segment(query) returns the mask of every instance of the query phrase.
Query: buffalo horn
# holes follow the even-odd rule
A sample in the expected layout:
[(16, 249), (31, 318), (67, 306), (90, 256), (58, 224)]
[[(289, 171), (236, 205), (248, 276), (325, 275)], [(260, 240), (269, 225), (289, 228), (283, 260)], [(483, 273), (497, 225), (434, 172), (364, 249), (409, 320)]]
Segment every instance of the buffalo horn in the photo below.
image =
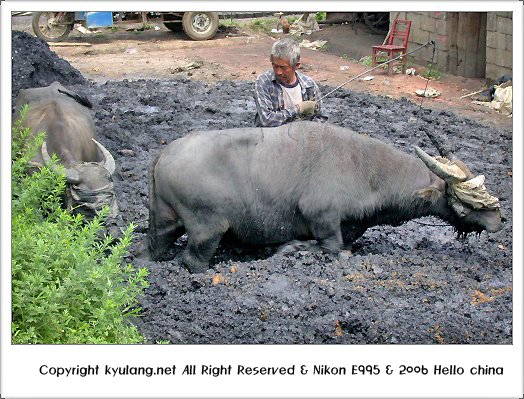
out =
[[(77, 171), (73, 168), (65, 168), (64, 166), (64, 174), (66, 179), (69, 183), (76, 184), (80, 181), (80, 177)], [(42, 151), (42, 157), (44, 161), (45, 164), (49, 164), (51, 162), (51, 158), (48, 153), (47, 148), (46, 141), (44, 140), (41, 147)], [(56, 165), (55, 165), (51, 167), (54, 169), (52, 170), (56, 170)]]
[(438, 161), (426, 153), (417, 146), (414, 146), (416, 152), (419, 157), (433, 173), (434, 173), (449, 184), (454, 184), (462, 182), (466, 180), (467, 176), (461, 168), (456, 165), (450, 164), (445, 164)]
[(115, 170), (115, 162), (113, 157), (107, 149), (102, 145), (94, 139), (92, 139), (94, 142), (98, 147), (102, 153), (104, 159), (101, 163), (108, 171), (112, 176)]
[[(44, 162), (44, 164), (48, 164), (51, 162), (51, 158), (48, 153), (47, 148), (46, 141), (44, 140), (41, 147), (42, 155)], [(56, 168), (57, 167), (53, 168), (56, 169)]]

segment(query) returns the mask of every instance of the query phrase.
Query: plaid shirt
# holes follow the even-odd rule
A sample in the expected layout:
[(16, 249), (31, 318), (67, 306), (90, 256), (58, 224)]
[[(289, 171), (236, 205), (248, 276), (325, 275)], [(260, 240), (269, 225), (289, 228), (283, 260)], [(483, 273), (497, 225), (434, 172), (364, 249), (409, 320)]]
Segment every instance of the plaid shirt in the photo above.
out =
[[(255, 92), (255, 100), (257, 111), (255, 122), (255, 126), (272, 127), (279, 126), (298, 118), (298, 113), (295, 107), (286, 109), (284, 106), (284, 99), (283, 90), (276, 78), (272, 69), (260, 75), (259, 75), (256, 81)], [(296, 74), (301, 88), (303, 101), (314, 100), (321, 97), (319, 89), (314, 80), (302, 74), (297, 71)], [(312, 117), (304, 118), (310, 120), (314, 120), (327, 121), (328, 117), (321, 101), (318, 109)]]

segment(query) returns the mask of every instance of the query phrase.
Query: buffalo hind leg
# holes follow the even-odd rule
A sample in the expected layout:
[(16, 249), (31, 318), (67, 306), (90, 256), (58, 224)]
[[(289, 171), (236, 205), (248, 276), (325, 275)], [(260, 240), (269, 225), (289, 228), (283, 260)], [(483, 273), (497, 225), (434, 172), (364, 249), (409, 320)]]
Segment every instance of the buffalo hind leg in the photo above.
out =
[(149, 219), (148, 242), (149, 251), (152, 259), (156, 260), (164, 254), (181, 235), (185, 233), (185, 229), (180, 220), (176, 215), (173, 209), (163, 201), (159, 199), (150, 207)]
[(283, 255), (290, 254), (299, 251), (307, 251), (311, 252), (322, 251), (333, 254), (337, 253), (342, 249), (343, 245), (342, 233), (338, 227), (324, 225), (317, 223), (310, 223), (310, 228), (315, 239), (316, 239), (316, 244), (313, 240), (307, 241), (302, 241), (294, 240), (283, 245), (278, 249), (277, 253)]
[(343, 241), (342, 234), (340, 228), (340, 224), (312, 222), (310, 226), (311, 231), (315, 239), (317, 240), (320, 247), (323, 251), (328, 253), (335, 254), (341, 250), (343, 246)]
[(158, 260), (162, 255), (168, 251), (168, 250), (180, 236), (184, 234), (185, 230), (184, 227), (177, 227), (172, 225), (170, 226), (166, 226), (163, 228), (159, 228), (155, 229), (154, 233), (149, 232), (148, 236), (149, 250), (152, 260)]
[(206, 231), (206, 226), (199, 232), (192, 231), (188, 233), (188, 244), (182, 255), (182, 261), (191, 273), (205, 273), (208, 268), (209, 262), (216, 250), (225, 231), (217, 232), (212, 232)]

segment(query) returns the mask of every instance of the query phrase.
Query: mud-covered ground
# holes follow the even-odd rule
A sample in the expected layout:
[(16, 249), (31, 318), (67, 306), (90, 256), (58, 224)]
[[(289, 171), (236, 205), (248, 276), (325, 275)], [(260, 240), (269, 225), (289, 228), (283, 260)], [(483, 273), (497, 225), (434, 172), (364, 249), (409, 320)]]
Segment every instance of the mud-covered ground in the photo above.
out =
[[(252, 125), (255, 111), (252, 82), (220, 82), (212, 85), (184, 79), (166, 80), (112, 81), (102, 84), (90, 83), (65, 61), (58, 58), (45, 43), (26, 34), (13, 32), (13, 99), (21, 88), (47, 85), (57, 80), (70, 89), (88, 95), (94, 104), (93, 113), (99, 139), (113, 154), (117, 163), (115, 182), (120, 210), (125, 224), (132, 222), (138, 226), (137, 237), (126, 261), (149, 270), (149, 287), (140, 302), (143, 314), (135, 323), (148, 342), (167, 341), (172, 343), (243, 344), (339, 343), (348, 344), (394, 343), (405, 344), (459, 343), (506, 344), (512, 341), (512, 132), (493, 129), (446, 111), (419, 110), (419, 106), (408, 101), (364, 94), (342, 89), (325, 100), (331, 122), (380, 139), (411, 154), (414, 143), (432, 154), (437, 153), (422, 129), (427, 129), (442, 137), (475, 174), (485, 174), (488, 191), (500, 199), (503, 215), (507, 220), (504, 229), (494, 234), (484, 233), (457, 240), (451, 227), (436, 218), (417, 219), (398, 227), (381, 226), (369, 230), (356, 244), (353, 257), (340, 257), (318, 253), (301, 252), (286, 256), (275, 254), (276, 248), (220, 247), (212, 261), (212, 269), (204, 274), (192, 275), (178, 263), (177, 256), (186, 245), (183, 236), (168, 255), (175, 257), (158, 262), (138, 259), (137, 249), (146, 239), (148, 211), (147, 169), (154, 156), (171, 141), (195, 129), (214, 130)], [(324, 93), (331, 88), (320, 86)]]

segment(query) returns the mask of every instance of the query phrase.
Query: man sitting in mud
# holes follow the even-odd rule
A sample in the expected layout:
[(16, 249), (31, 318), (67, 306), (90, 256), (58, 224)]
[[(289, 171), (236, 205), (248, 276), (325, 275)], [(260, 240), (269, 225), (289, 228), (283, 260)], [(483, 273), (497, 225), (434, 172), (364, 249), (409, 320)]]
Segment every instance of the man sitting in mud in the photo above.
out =
[(255, 100), (257, 111), (255, 126), (272, 127), (278, 126), (299, 119), (327, 121), (328, 117), (324, 107), (318, 100), (321, 96), (319, 89), (314, 80), (297, 71), (300, 64), (300, 47), (292, 38), (286, 38), (278, 41), (273, 45), (270, 56), (270, 60), (272, 64), (272, 69), (258, 76), (255, 89)]

